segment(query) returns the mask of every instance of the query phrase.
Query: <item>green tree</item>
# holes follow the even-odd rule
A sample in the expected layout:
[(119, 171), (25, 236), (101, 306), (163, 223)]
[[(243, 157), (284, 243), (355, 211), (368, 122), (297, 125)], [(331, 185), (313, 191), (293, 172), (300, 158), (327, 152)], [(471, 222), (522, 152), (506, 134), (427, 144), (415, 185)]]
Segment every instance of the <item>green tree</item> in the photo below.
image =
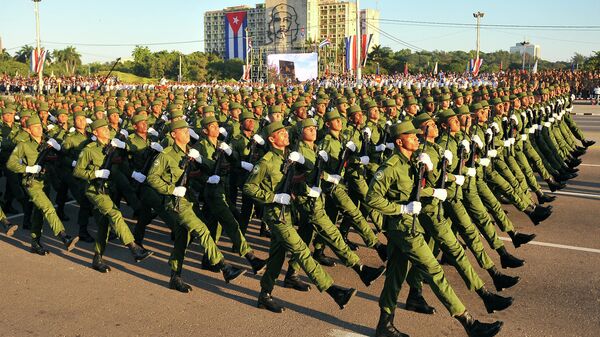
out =
[(28, 45), (23, 45), (15, 54), (14, 59), (19, 62), (23, 63), (27, 63), (31, 56), (32, 52), (34, 49), (32, 46)]

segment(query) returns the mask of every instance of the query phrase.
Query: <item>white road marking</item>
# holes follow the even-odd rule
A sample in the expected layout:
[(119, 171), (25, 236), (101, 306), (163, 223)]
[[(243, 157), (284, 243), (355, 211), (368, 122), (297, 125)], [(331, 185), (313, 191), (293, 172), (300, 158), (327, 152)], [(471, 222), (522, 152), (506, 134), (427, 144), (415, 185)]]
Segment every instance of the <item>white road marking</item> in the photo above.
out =
[(328, 332), (328, 336), (337, 337), (366, 337), (368, 336), (356, 333), (355, 333), (348, 331), (336, 329), (332, 329)]
[(600, 195), (598, 194), (581, 193), (577, 192), (557, 191), (553, 192), (548, 190), (543, 190), (544, 193), (550, 193), (559, 195), (576, 196), (586, 197), (591, 198), (600, 199)]
[(596, 167), (600, 167), (600, 165), (596, 164), (587, 164), (583, 163), (579, 165), (581, 166), (585, 166)]
[[(597, 249), (582, 247), (566, 245), (550, 243), (536, 241), (532, 241), (527, 244), (534, 245), (543, 246), (556, 248), (574, 250), (600, 254), (600, 249)], [(505, 237), (500, 237), (501, 240), (506, 241), (513, 241), (509, 238)]]
[[(17, 213), (19, 214), (10, 215), (12, 216), (7, 216), (8, 221), (9, 220), (13, 220), (12, 219), (20, 217), (24, 215), (24, 213)], [(75, 203), (77, 201), (73, 200), (72, 201), (66, 202), (65, 205), (71, 205)], [(52, 205), (55, 207), (56, 207), (56, 205)]]

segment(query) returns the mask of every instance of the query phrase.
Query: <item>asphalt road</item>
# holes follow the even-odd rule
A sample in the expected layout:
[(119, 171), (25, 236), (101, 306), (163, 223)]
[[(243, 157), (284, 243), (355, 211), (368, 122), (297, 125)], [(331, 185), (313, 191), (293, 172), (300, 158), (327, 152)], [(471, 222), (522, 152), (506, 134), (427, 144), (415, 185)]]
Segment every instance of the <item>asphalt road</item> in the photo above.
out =
[[(151, 258), (138, 264), (133, 261), (128, 252), (117, 240), (109, 244), (105, 258), (114, 270), (108, 274), (100, 274), (90, 268), (94, 245), (81, 242), (72, 253), (63, 252), (61, 243), (46, 233), (44, 241), (51, 251), (50, 256), (42, 257), (29, 253), (29, 234), (20, 229), (12, 239), (0, 235), (0, 336), (352, 336), (373, 335), (378, 316), (377, 300), (383, 284), (382, 278), (368, 288), (364, 287), (353, 271), (340, 265), (326, 269), (340, 285), (356, 287), (359, 294), (341, 311), (327, 295), (314, 289), (306, 294), (276, 286), (274, 294), (288, 309), (282, 314), (275, 314), (255, 308), (259, 288), (259, 277), (248, 273), (231, 284), (224, 284), (220, 275), (200, 270), (201, 251), (196, 243), (188, 253), (183, 277), (195, 288), (191, 294), (182, 294), (168, 289), (169, 269), (166, 263), (171, 246), (167, 229), (158, 221), (149, 227), (146, 246), (156, 252)], [(600, 183), (600, 145), (595, 145), (584, 155), (579, 176), (557, 195), (553, 216), (535, 228), (525, 216), (512, 207), (507, 207), (509, 215), (520, 231), (538, 234), (534, 243), (515, 250), (510, 242), (505, 242), (509, 251), (526, 260), (525, 267), (502, 271), (522, 278), (518, 285), (501, 293), (515, 298), (514, 306), (503, 312), (488, 315), (476, 294), (468, 290), (454, 269), (448, 266), (444, 267), (452, 285), (469, 310), (477, 319), (485, 321), (502, 320), (506, 323), (499, 336), (597, 336), (600, 328)], [(466, 336), (460, 324), (450, 317), (428, 287), (424, 288), (424, 295), (439, 312), (432, 316), (420, 315), (401, 309), (408, 292), (407, 287), (403, 287), (396, 316), (396, 327), (412, 336)], [(576, 116), (576, 120), (589, 138), (600, 140), (600, 116)], [(257, 236), (258, 229), (255, 224), (249, 230), (249, 242), (259, 256), (267, 257), (268, 240)], [(220, 245), (228, 260), (244, 268), (248, 268), (243, 259), (231, 253), (229, 240), (222, 238)], [(358, 253), (365, 264), (378, 266), (379, 262), (375, 252), (362, 246)], [(67, 211), (72, 220), (65, 223), (69, 232), (76, 233), (76, 205), (69, 205)], [(486, 272), (476, 267), (481, 277), (493, 288)], [(14, 223), (20, 223), (22, 216), (12, 216)], [(499, 257), (492, 252), (492, 257), (499, 266)], [(358, 237), (352, 234), (353, 241), (358, 242)], [(131, 215), (125, 206), (125, 216)], [(469, 259), (477, 266), (469, 252)]]

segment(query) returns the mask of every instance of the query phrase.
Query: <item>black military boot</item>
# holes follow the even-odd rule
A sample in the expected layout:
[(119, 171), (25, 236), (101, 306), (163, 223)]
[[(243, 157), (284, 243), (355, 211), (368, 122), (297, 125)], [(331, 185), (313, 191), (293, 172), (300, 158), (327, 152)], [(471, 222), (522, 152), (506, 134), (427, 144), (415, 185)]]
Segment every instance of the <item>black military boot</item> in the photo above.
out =
[(217, 264), (217, 265), (222, 273), (224, 279), (226, 283), (230, 283), (233, 280), (244, 274), (246, 272), (242, 269), (240, 269), (231, 265), (226, 263), (222, 260), (222, 261)]
[(582, 161), (581, 160), (576, 158), (571, 157), (566, 160), (565, 161), (565, 162), (569, 168), (574, 168), (580, 165)]
[(499, 295), (489, 292), (484, 286), (476, 291), (477, 293), (483, 301), (485, 306), (488, 313), (493, 313), (497, 311), (501, 311), (511, 306), (513, 302), (513, 297), (503, 297)]
[(49, 251), (43, 247), (41, 243), (39, 238), (35, 239), (32, 239), (31, 246), (31, 252), (36, 254), (44, 256), (49, 254)]
[(169, 284), (169, 288), (172, 289), (176, 290), (183, 293), (188, 293), (192, 291), (192, 287), (184, 282), (180, 275), (180, 272), (171, 270), (171, 278)]
[(262, 288), (258, 298), (257, 308), (266, 309), (272, 312), (277, 313), (282, 313), (285, 309), (284, 307), (278, 304), (276, 300), (272, 297), (270, 293), (263, 289)]
[(584, 147), (588, 148), (596, 143), (596, 141), (592, 140), (583, 140), (582, 143)]
[(497, 197), (498, 201), (502, 204), (507, 205), (511, 204), (511, 202), (507, 197), (502, 194), (498, 194)]
[(286, 273), (284, 281), (284, 287), (287, 288), (295, 289), (295, 290), (303, 292), (307, 292), (311, 290), (311, 286), (307, 283), (302, 281), (296, 272), (292, 267), (289, 267), (287, 272)]
[(10, 237), (14, 235), (14, 232), (18, 229), (18, 225), (14, 224), (12, 224), (9, 220), (5, 218), (0, 221), (0, 223), (4, 232), (6, 236)]
[(267, 224), (263, 222), (261, 222), (261, 226), (259, 235), (262, 237), (272, 238), (271, 237), (271, 232)]
[(57, 214), (60, 220), (64, 221), (68, 221), (71, 219), (65, 214), (64, 210), (64, 206), (62, 207), (58, 207), (56, 208)]
[(267, 261), (259, 258), (255, 256), (252, 252), (248, 253), (247, 253), (245, 257), (251, 266), (254, 274), (257, 275), (265, 270)]
[(348, 246), (352, 251), (357, 251), (359, 248), (360, 247), (356, 244), (350, 241), (348, 237), (348, 232), (342, 232), (342, 237)]
[(315, 249), (313, 253), (313, 257), (317, 262), (323, 266), (331, 267), (336, 265), (335, 261), (331, 258), (325, 255), (324, 252), (324, 248)]
[(217, 265), (213, 265), (211, 264), (207, 254), (205, 253), (203, 256), (201, 264), (201, 269), (210, 271), (216, 273), (220, 272), (221, 270), (218, 264)]
[(65, 246), (66, 250), (70, 252), (75, 246), (78, 241), (79, 241), (79, 237), (75, 237), (73, 238), (68, 235), (63, 231), (61, 231), (58, 235), (58, 236)]
[(541, 204), (543, 204), (547, 202), (551, 202), (555, 200), (556, 198), (556, 196), (551, 196), (544, 193), (540, 190), (539, 190), (535, 192), (538, 202)]
[(483, 323), (476, 320), (466, 311), (464, 313), (455, 317), (463, 326), (469, 337), (491, 337), (497, 335), (501, 329), (503, 322), (499, 321), (495, 321), (494, 323)]
[(524, 213), (529, 216), (530, 220), (536, 225), (545, 220), (550, 216), (552, 212), (548, 208), (538, 205), (535, 206), (531, 205), (526, 209), (525, 208)]
[(131, 243), (126, 246), (129, 248), (132, 255), (136, 262), (140, 262), (147, 258), (153, 254), (153, 252), (145, 249), (140, 246), (134, 242)]
[(375, 250), (377, 251), (378, 255), (383, 262), (386, 262), (388, 257), (387, 256), (387, 245), (377, 242), (374, 247)]
[(503, 268), (518, 268), (523, 266), (525, 262), (525, 261), (514, 256), (507, 252), (505, 247), (503, 246), (499, 248), (498, 247), (497, 251), (500, 256), (502, 269)]
[(338, 286), (334, 284), (329, 287), (326, 291), (333, 299), (339, 305), (340, 309), (344, 309), (345, 306), (355, 294), (356, 294), (357, 290), (353, 288), (346, 288)]
[(96, 252), (93, 258), (92, 268), (102, 273), (107, 273), (111, 271), (111, 267), (104, 263), (101, 255), (97, 253)]
[(389, 314), (382, 309), (380, 309), (380, 315), (376, 330), (375, 337), (409, 337), (409, 335), (401, 332), (394, 326), (393, 322), (395, 314)]
[(558, 190), (560, 190), (566, 187), (566, 184), (557, 182), (554, 178), (550, 178), (546, 180), (546, 182), (548, 185), (551, 191), (554, 192)]
[(368, 287), (378, 278), (385, 272), (385, 267), (383, 266), (376, 268), (371, 267), (359, 264), (357, 264), (352, 267), (354, 271), (358, 274), (362, 282)]
[(531, 241), (536, 237), (536, 234), (526, 234), (513, 231), (509, 231), (508, 233), (510, 237), (515, 248), (519, 248), (521, 245), (526, 244)]
[(516, 276), (511, 276), (500, 273), (494, 266), (487, 270), (493, 281), (495, 287), (497, 291), (501, 291), (512, 287), (520, 281), (520, 277)]
[(79, 236), (80, 241), (86, 242), (89, 243), (94, 242), (95, 240), (89, 233), (86, 227), (80, 227), (78, 236)]
[(428, 314), (430, 315), (436, 313), (436, 309), (428, 304), (422, 295), (421, 289), (417, 289), (412, 287), (410, 287), (409, 293), (406, 302), (406, 307), (405, 305), (406, 310), (417, 312), (417, 313)]

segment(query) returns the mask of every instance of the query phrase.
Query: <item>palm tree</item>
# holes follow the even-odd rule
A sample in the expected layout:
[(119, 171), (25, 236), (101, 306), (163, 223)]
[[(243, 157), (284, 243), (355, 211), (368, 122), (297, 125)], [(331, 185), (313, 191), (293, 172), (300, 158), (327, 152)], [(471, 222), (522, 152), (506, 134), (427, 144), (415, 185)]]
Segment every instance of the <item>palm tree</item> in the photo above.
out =
[(65, 65), (66, 72), (70, 74), (74, 74), (77, 66), (81, 65), (81, 56), (76, 50), (74, 46), (69, 46), (62, 50), (54, 50), (52, 54), (56, 61), (60, 63), (64, 63)]
[(31, 56), (32, 52), (34, 49), (32, 46), (28, 45), (23, 45), (15, 54), (14, 59), (19, 62), (23, 63), (27, 63)]

